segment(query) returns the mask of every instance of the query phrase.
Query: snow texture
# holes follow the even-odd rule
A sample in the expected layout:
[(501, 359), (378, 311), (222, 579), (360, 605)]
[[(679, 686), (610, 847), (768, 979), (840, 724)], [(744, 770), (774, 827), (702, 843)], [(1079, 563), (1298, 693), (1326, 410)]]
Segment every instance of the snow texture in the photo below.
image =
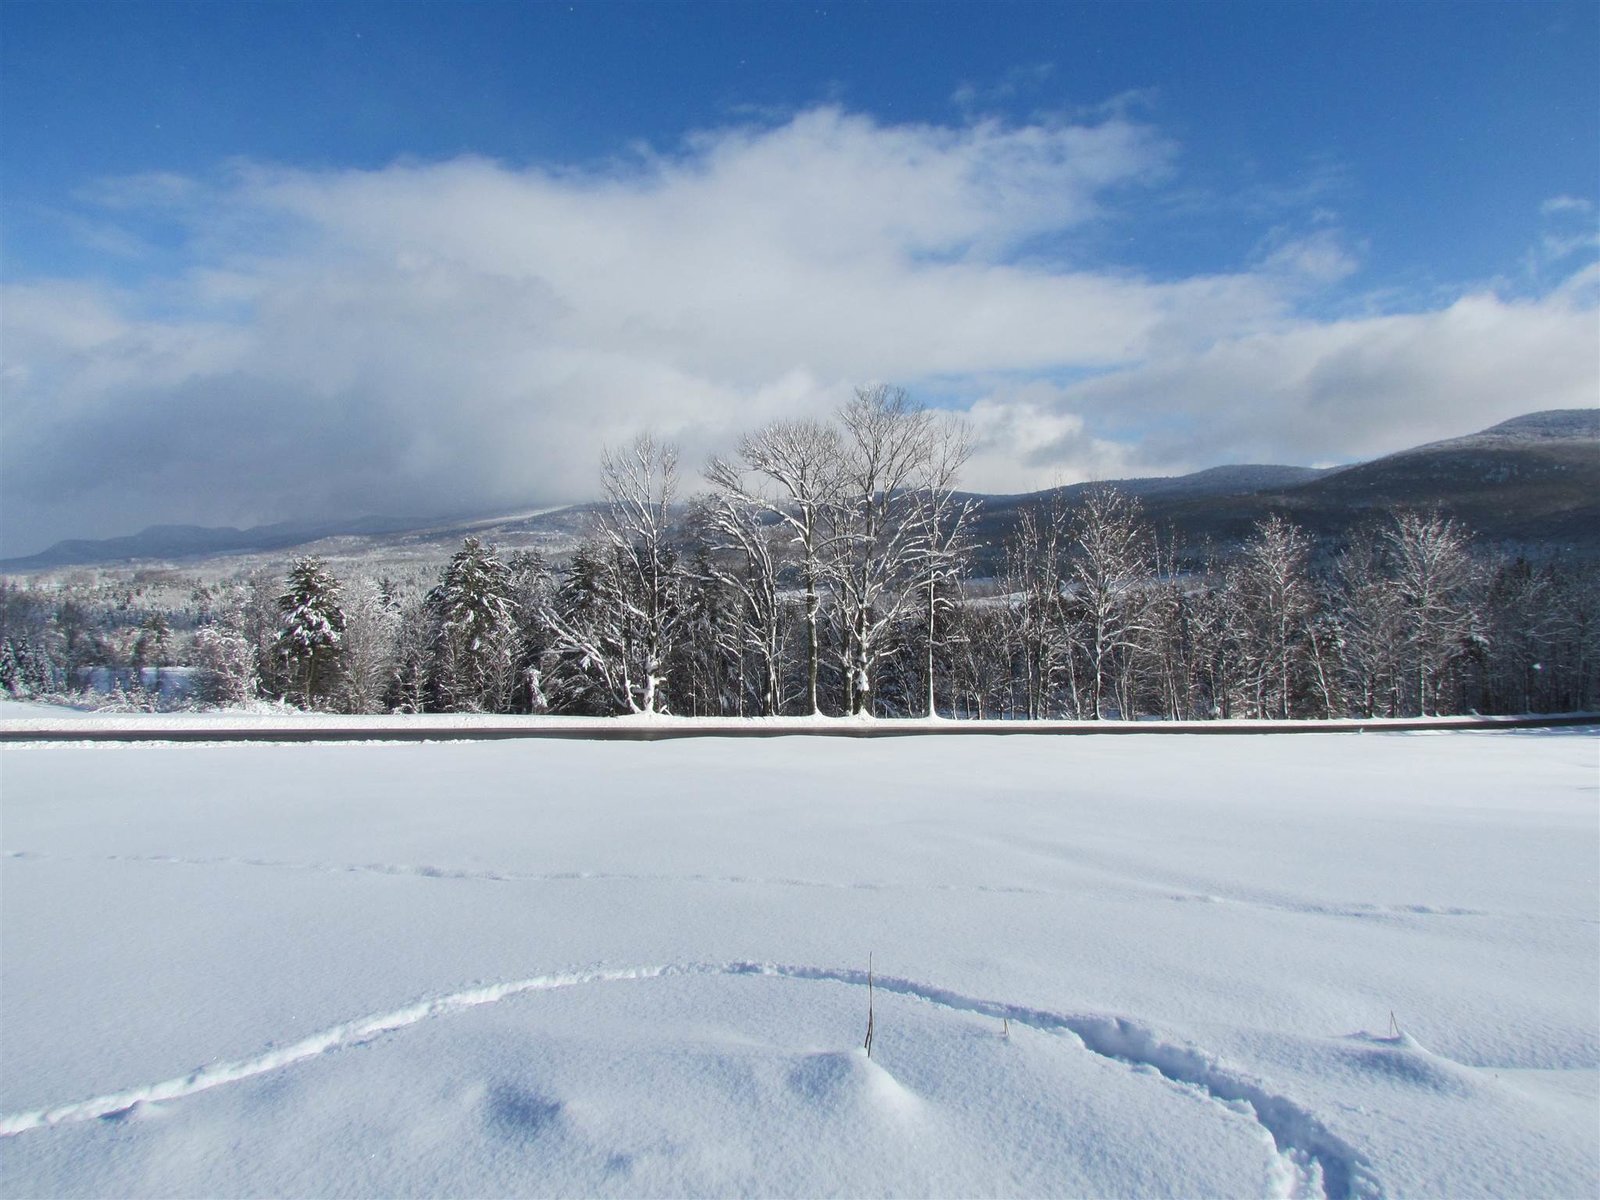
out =
[[(0, 1193), (7, 1195), (569, 1195), (1578, 1196), (1600, 1192), (1600, 820), (1595, 732), (1558, 731), (1204, 738), (558, 741), (370, 745), (6, 745), (0, 835)], [(870, 951), (875, 1039), (864, 1054)]]

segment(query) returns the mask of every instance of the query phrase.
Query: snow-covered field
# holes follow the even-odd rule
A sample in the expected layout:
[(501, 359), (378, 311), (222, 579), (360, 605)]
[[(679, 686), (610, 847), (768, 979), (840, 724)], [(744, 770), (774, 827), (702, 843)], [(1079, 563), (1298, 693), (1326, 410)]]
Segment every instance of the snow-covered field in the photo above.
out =
[[(1600, 1189), (1600, 741), (1592, 731), (1233, 737), (922, 738), (183, 746), (6, 745), (0, 757), (0, 1190), (6, 1195), (1072, 1195), (1594, 1196)], [(873, 1056), (863, 1055), (872, 955)]]

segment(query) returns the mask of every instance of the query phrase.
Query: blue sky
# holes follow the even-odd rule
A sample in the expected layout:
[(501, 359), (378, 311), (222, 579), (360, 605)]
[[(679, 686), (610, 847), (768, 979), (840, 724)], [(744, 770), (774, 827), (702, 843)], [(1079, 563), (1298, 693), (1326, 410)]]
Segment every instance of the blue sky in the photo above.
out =
[(0, 271), (5, 288), (0, 551), (23, 553), (59, 536), (114, 534), (154, 519), (224, 524), (353, 511), (414, 513), (585, 496), (600, 443), (651, 425), (696, 455), (720, 448), (749, 421), (828, 409), (857, 381), (888, 377), (969, 416), (980, 438), (970, 483), (993, 490), (1261, 459), (1316, 463), (1365, 456), (1538, 408), (1596, 401), (1595, 236), (1600, 167), (1600, 5), (1576, 4), (109, 4), (9, 3), (0, 9)]

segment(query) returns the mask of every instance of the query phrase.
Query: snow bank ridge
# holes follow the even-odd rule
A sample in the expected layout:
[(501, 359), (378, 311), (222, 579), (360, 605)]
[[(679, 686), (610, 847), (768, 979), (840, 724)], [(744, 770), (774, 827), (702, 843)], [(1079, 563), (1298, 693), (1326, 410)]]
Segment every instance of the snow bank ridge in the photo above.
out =
[[(982, 1015), (1069, 1037), (1091, 1053), (1150, 1071), (1255, 1119), (1271, 1138), (1283, 1167), (1279, 1182), (1284, 1196), (1353, 1200), (1380, 1200), (1384, 1192), (1362, 1154), (1333, 1133), (1310, 1111), (1194, 1047), (1165, 1042), (1152, 1030), (1127, 1019), (1099, 1014), (1066, 1014), (969, 996), (908, 978), (874, 975), (873, 986), (948, 1009)], [(867, 987), (868, 973), (857, 969), (744, 961), (724, 963), (687, 963), (558, 973), (472, 988), (342, 1024), (255, 1057), (201, 1067), (185, 1076), (51, 1108), (0, 1116), (0, 1137), (10, 1137), (47, 1127), (121, 1115), (141, 1105), (174, 1100), (273, 1071), (431, 1019), (527, 993), (587, 985), (678, 976), (765, 976)]]
[(333, 743), (488, 741), (535, 738), (593, 741), (663, 741), (699, 738), (841, 737), (863, 739), (932, 736), (1057, 736), (1272, 735), (1346, 733), (1430, 733), (1465, 730), (1570, 729), (1600, 726), (1600, 712), (1509, 716), (1470, 716), (1272, 720), (960, 720), (915, 718), (882, 719), (843, 717), (703, 718), (662, 715), (618, 717), (532, 716), (511, 717), (487, 714), (434, 714), (345, 716), (316, 713), (262, 717), (223, 712), (126, 716), (83, 712), (60, 718), (0, 718), (0, 743), (130, 744)]

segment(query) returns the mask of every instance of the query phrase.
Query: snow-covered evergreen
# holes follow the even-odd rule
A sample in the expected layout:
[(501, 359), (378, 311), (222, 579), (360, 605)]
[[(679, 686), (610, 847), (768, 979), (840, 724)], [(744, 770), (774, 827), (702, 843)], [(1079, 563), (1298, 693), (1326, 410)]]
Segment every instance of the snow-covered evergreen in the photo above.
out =
[(515, 684), (517, 605), (511, 572), (494, 548), (467, 536), (461, 549), (452, 557), (429, 601), (437, 621), (434, 689), (441, 707), (448, 711), (498, 711), (506, 708)]
[(337, 685), (343, 652), (346, 618), (341, 604), (340, 583), (322, 559), (309, 555), (296, 560), (290, 569), (286, 589), (277, 599), (281, 620), (276, 639), (277, 656), (284, 667), (291, 693), (309, 709), (333, 693)]

